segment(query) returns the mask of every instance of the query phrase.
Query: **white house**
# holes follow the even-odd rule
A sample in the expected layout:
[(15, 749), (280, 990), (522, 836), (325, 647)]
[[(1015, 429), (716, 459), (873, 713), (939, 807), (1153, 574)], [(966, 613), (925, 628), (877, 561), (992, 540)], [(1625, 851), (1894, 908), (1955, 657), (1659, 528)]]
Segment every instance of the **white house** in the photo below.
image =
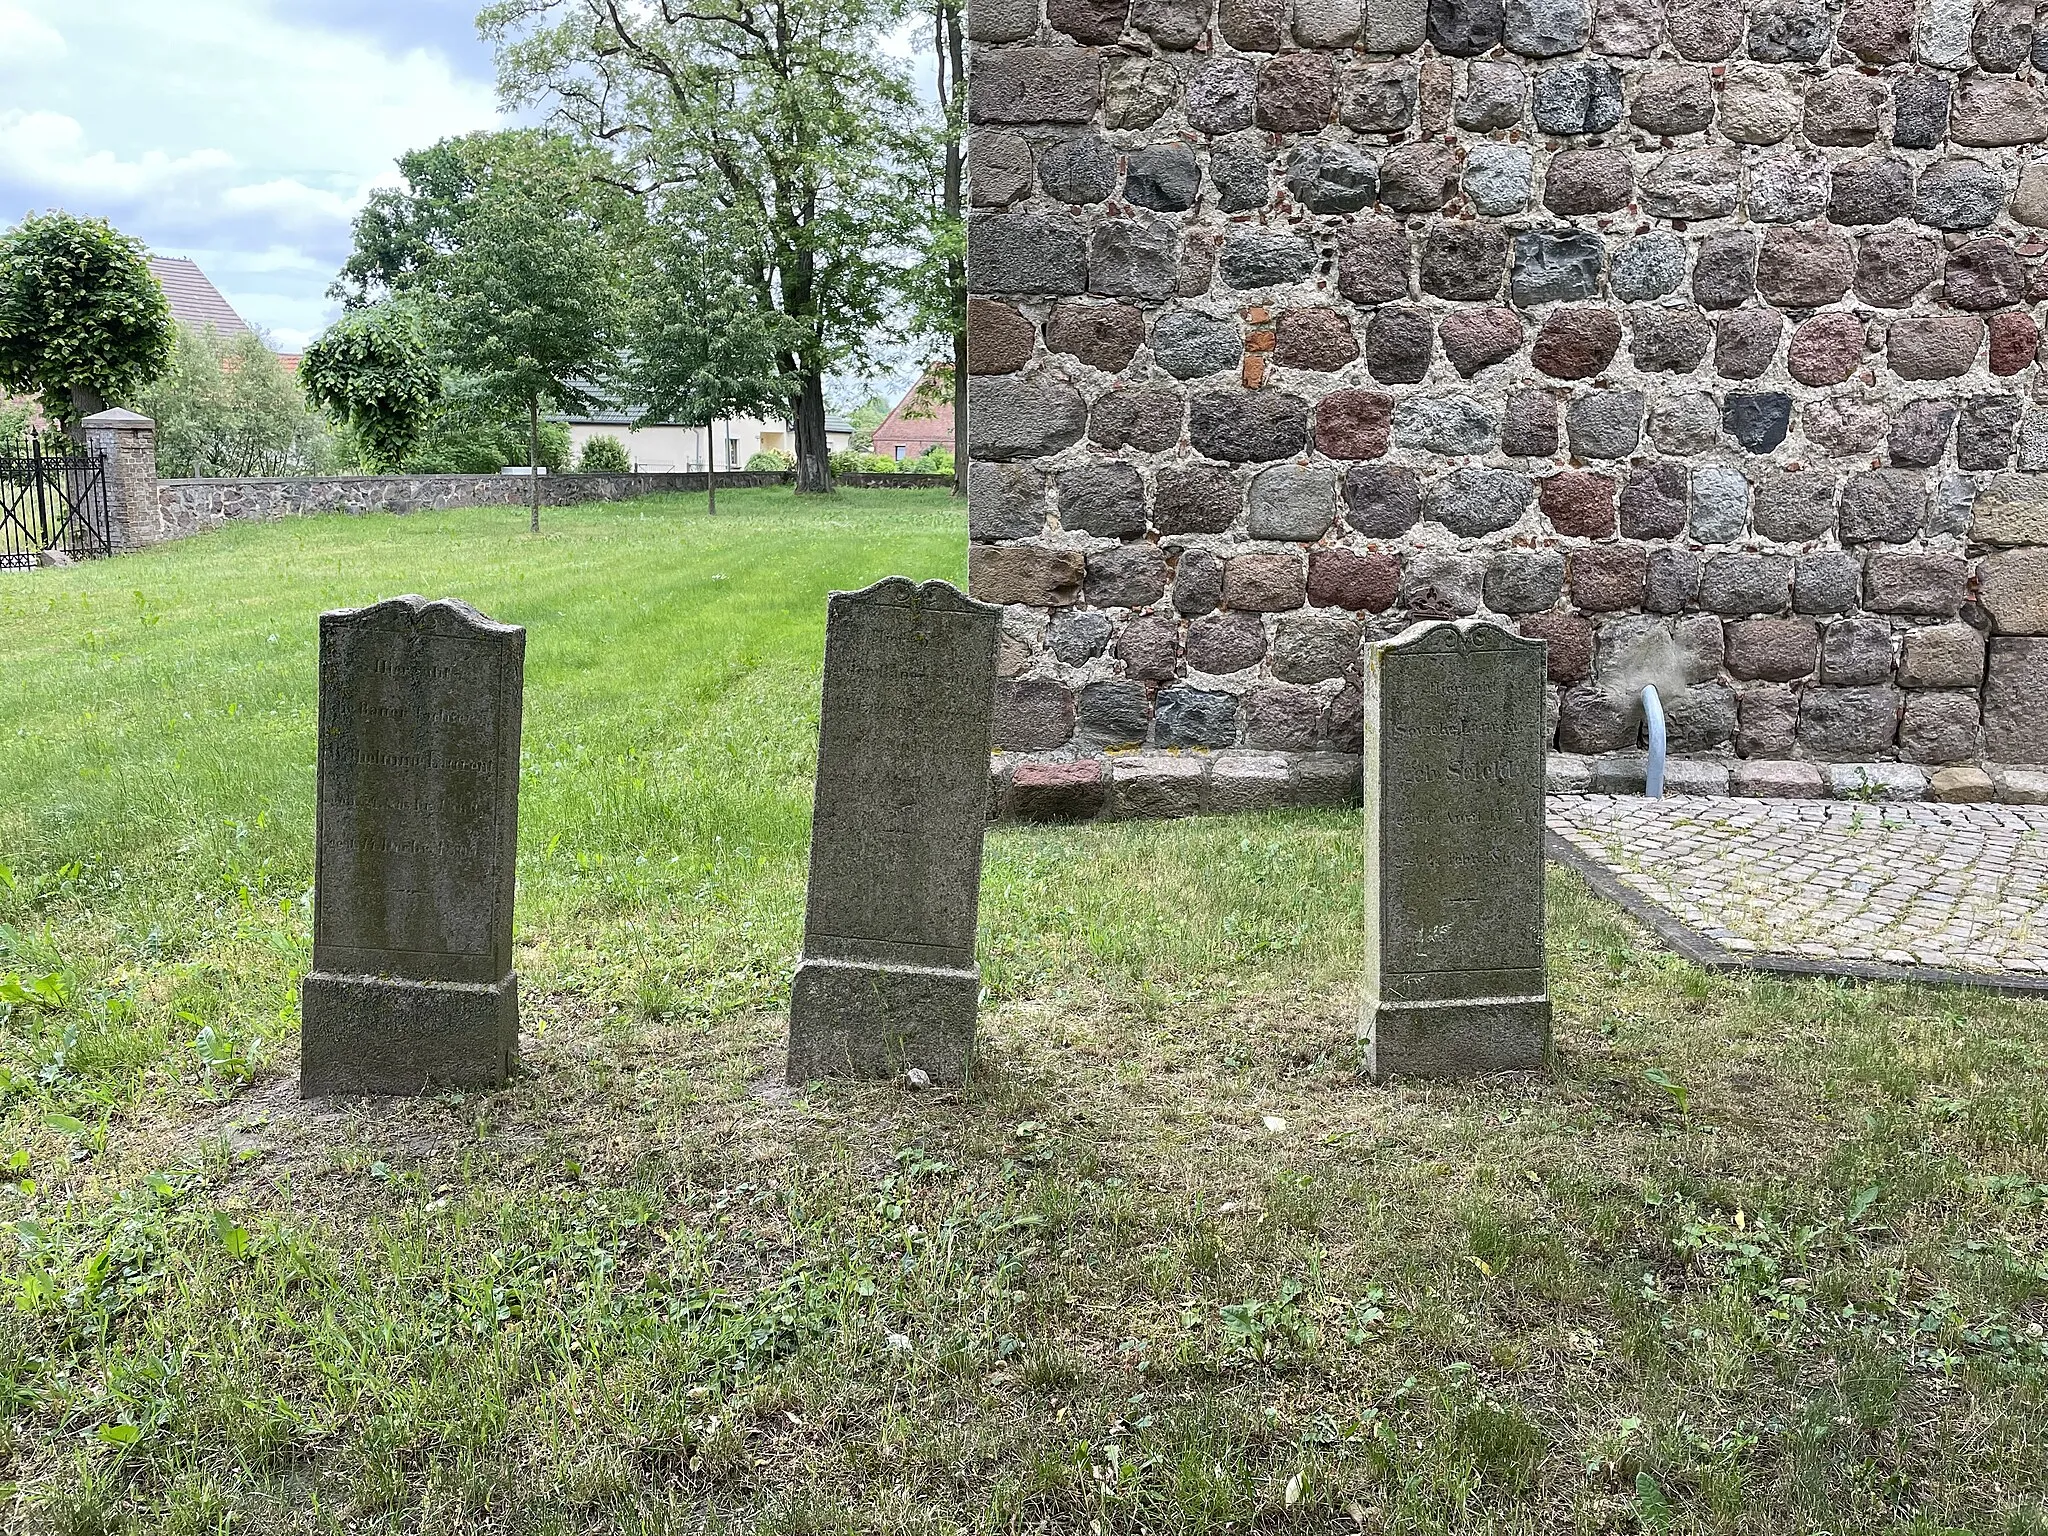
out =
[[(601, 403), (582, 412), (555, 418), (568, 428), (574, 456), (579, 459), (585, 444), (595, 437), (608, 435), (623, 443), (636, 471), (701, 471), (706, 468), (707, 448), (715, 448), (715, 468), (721, 472), (741, 470), (757, 452), (774, 450), (794, 454), (794, 426), (786, 421), (740, 417), (721, 419), (708, 434), (705, 428), (653, 423), (635, 429), (628, 414)], [(830, 452), (842, 452), (851, 446), (852, 424), (837, 416), (827, 416), (826, 429)]]

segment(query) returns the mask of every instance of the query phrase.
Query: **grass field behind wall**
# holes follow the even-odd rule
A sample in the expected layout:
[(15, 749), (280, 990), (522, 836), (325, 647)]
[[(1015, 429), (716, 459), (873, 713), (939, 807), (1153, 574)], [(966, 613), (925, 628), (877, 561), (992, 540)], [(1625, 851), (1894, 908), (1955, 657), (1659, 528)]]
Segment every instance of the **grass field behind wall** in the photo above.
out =
[[(0, 581), (0, 1528), (68, 1533), (373, 1532), (2048, 1532), (2048, 1008), (1961, 994), (1710, 977), (1669, 958), (1567, 876), (1551, 881), (1557, 1070), (1453, 1088), (1371, 1088), (1357, 1074), (1357, 820), (1346, 813), (996, 832), (984, 881), (982, 1069), (965, 1093), (780, 1085), (781, 1006), (798, 942), (825, 593), (893, 574), (962, 579), (965, 517), (943, 493), (848, 492), (821, 503), (763, 491), (550, 512), (537, 540), (514, 509), (235, 528), (135, 557)], [(410, 591), (459, 597), (529, 632), (518, 930), (527, 1071), (503, 1093), (308, 1106), (296, 1099), (293, 985), (308, 961), (316, 614)]]

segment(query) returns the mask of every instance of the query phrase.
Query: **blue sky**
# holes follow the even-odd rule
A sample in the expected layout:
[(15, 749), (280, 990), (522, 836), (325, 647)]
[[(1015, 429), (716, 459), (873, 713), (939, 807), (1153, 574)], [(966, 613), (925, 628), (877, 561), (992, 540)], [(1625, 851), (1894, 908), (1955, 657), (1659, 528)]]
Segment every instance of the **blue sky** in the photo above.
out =
[(475, 0), (0, 0), (0, 227), (33, 210), (56, 207), (105, 217), (163, 254), (195, 257), (244, 316), (293, 351), (321, 330), (336, 310), (324, 295), (349, 247), (350, 220), (372, 186), (396, 182), (395, 156), (410, 148), (498, 122), (490, 56), (473, 31)]

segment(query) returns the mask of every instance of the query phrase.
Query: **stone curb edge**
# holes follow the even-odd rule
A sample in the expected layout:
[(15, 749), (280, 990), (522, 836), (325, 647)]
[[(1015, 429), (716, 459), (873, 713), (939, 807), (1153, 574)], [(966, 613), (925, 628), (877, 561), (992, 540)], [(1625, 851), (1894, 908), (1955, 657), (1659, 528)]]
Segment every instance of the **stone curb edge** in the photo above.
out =
[(1788, 956), (1739, 956), (1708, 939), (1661, 906), (1625, 885), (1605, 866), (1555, 831), (1545, 830), (1545, 852), (1549, 860), (1577, 872), (1594, 891), (1652, 930), (1665, 946), (1689, 962), (1716, 974), (1746, 973), (1839, 980), (1860, 983), (1899, 983), (1974, 990), (2026, 998), (2048, 998), (2048, 978), (1958, 971), (1943, 968), (1856, 961), (1825, 962)]

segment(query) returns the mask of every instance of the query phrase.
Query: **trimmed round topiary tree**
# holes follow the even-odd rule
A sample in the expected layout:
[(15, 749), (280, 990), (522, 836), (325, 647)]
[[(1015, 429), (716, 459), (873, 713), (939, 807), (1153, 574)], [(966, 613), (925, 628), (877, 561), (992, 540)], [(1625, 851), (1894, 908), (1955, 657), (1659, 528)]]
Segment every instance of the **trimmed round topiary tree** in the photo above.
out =
[(176, 330), (167, 300), (140, 241), (120, 233), (105, 221), (55, 212), (30, 216), (0, 236), (0, 394), (40, 395), (46, 410), (72, 428), (114, 399), (134, 396), (163, 376), (172, 364)]

